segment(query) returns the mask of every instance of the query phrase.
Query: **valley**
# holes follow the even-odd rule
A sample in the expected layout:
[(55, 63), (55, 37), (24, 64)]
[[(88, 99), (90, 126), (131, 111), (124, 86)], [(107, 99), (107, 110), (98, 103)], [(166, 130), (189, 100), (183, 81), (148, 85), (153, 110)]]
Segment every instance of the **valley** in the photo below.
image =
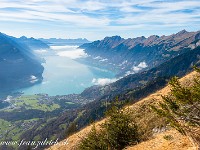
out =
[[(146, 38), (142, 37), (130, 39), (124, 39), (118, 36), (111, 37), (107, 37), (102, 40), (84, 44), (79, 46), (69, 45), (57, 45), (58, 39), (55, 44), (51, 43), (48, 48), (47, 43), (36, 40), (23, 37), (18, 42), (23, 42), (28, 45), (32, 45), (32, 50), (28, 49), (35, 60), (43, 68), (39, 75), (33, 74), (29, 74), (29, 84), (25, 84), (11, 87), (13, 83), (8, 85), (12, 93), (7, 94), (2, 90), (5, 95), (1, 97), (2, 107), (0, 110), (0, 117), (1, 131), (0, 140), (18, 140), (22, 139), (31, 140), (41, 140), (46, 138), (54, 140), (58, 139), (61, 140), (68, 136), (70, 132), (75, 132), (69, 130), (73, 124), (77, 125), (75, 131), (77, 131), (88, 125), (92, 120), (95, 121), (103, 118), (107, 109), (107, 102), (109, 103), (108, 108), (117, 96), (121, 102), (125, 102), (134, 103), (165, 86), (171, 77), (175, 76), (182, 77), (193, 70), (193, 65), (199, 66), (200, 62), (199, 58), (200, 54), (199, 39), (200, 41), (200, 32), (188, 32), (184, 30), (172, 35), (163, 37), (153, 36)], [(14, 59), (22, 54), (15, 56), (15, 52), (12, 57), (8, 56), (14, 62), (13, 64), (18, 65)], [(35, 46), (39, 41), (38, 47)], [(37, 48), (41, 45), (41, 49)], [(29, 56), (29, 52), (26, 54)]]
[(26, 1), (20, 0), (0, 0), (0, 150), (137, 150), (196, 150), (200, 148), (200, 26), (200, 0), (116, 0), (112, 1), (100, 0), (30, 0)]
[[(59, 96), (49, 96), (46, 94), (38, 94), (34, 95), (26, 96), (19, 94), (16, 96), (9, 96), (5, 101), (10, 104), (9, 105), (9, 106), (5, 108), (0, 110), (0, 139), (1, 141), (6, 140), (18, 141), (23, 133), (24, 133), (28, 130), (31, 130), (33, 126), (37, 124), (38, 123), (42, 123), (38, 129), (38, 130), (44, 126), (50, 121), (56, 117), (64, 111), (78, 108), (85, 104), (89, 100), (83, 98), (78, 95), (75, 94)], [(37, 140), (37, 136), (33, 139)], [(60, 127), (65, 125), (64, 124), (60, 126)]]
[(33, 86), (26, 88), (17, 90), (20, 92), (21, 90), (24, 94), (29, 95), (43, 93), (47, 94), (51, 96), (73, 94), (80, 94), (84, 89), (94, 85), (93, 80), (93, 79), (106, 78), (114, 78), (116, 74), (111, 71), (105, 69), (101, 69), (87, 64), (83, 64), (79, 62), (75, 61), (80, 57), (84, 59), (85, 55), (81, 49), (77, 49), (77, 46), (68, 46), (70, 45), (61, 46), (57, 45), (59, 46), (52, 46), (51, 49), (47, 50), (43, 52), (36, 51), (36, 53), (45, 59), (45, 63), (41, 64), (45, 67), (43, 74), (42, 73), (43, 78), (42, 82)]

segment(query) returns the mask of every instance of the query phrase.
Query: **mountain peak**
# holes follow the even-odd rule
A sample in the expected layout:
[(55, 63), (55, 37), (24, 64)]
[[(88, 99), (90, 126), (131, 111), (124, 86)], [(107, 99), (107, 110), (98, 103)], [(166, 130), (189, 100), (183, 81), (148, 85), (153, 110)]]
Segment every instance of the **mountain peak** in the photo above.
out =
[(22, 36), (18, 39), (25, 40), (27, 40), (27, 37), (26, 36)]
[(122, 39), (121, 37), (116, 35), (117, 36), (105, 37), (104, 40), (108, 40), (119, 41)]
[(180, 36), (181, 35), (188, 33), (184, 28), (183, 30), (179, 31), (176, 35)]

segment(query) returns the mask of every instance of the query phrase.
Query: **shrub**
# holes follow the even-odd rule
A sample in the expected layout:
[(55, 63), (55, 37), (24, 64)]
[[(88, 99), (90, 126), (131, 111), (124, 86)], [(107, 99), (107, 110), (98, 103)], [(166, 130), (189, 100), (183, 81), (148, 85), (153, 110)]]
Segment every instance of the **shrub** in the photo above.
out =
[(173, 136), (171, 135), (165, 135), (162, 137), (166, 140), (172, 140), (173, 138)]
[(113, 105), (110, 110), (106, 113), (107, 117), (107, 120), (101, 126), (100, 124), (100, 129), (97, 131), (94, 125), (92, 129), (86, 138), (82, 139), (81, 143), (80, 144), (79, 149), (84, 150), (120, 150), (126, 147), (126, 146), (135, 144), (139, 142), (139, 138), (138, 129), (137, 125), (133, 121), (129, 110), (121, 109), (120, 109), (115, 105)]

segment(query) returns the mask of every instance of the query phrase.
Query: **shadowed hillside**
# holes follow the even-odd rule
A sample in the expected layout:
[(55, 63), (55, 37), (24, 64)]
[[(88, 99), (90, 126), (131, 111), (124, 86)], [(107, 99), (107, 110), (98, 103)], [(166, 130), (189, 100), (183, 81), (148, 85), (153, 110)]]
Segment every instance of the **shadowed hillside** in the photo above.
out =
[(41, 64), (41, 59), (33, 54), (33, 51), (27, 47), (27, 46), (17, 42), (15, 39), (4, 34), (0, 33), (0, 85), (0, 93), (6, 92), (15, 89), (30, 86), (36, 83), (41, 82), (42, 78), (42, 74), (44, 69), (42, 65)]

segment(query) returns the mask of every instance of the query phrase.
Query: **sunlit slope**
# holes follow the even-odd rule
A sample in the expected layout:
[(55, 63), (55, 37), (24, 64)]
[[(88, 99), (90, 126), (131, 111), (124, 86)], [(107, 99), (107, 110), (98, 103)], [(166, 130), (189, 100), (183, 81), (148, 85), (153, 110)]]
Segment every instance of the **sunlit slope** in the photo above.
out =
[[(171, 87), (167, 86), (162, 89), (152, 94), (138, 102), (130, 106), (129, 105), (129, 109), (133, 110), (134, 113), (132, 115), (135, 119), (138, 125), (145, 129), (146, 133), (145, 133), (143, 138), (147, 140), (143, 142), (142, 142), (135, 146), (131, 147), (127, 147), (128, 149), (133, 150), (148, 150), (152, 149), (153, 146), (153, 150), (170, 150), (174, 149), (179, 150), (191, 150), (195, 149), (195, 146), (188, 136), (184, 136), (182, 135), (173, 129), (169, 128), (162, 128), (163, 125), (166, 125), (161, 118), (158, 117), (155, 113), (150, 110), (149, 105), (153, 105), (162, 100), (160, 95), (165, 95), (169, 93), (170, 92), (170, 88)], [(49, 150), (72, 150), (77, 149), (77, 147), (82, 138), (83, 138), (88, 134), (91, 129), (92, 125), (90, 125), (75, 134), (74, 134), (67, 139), (63, 140), (60, 144), (50, 147)], [(186, 86), (190, 86), (192, 84), (192, 80), (197, 74), (196, 72), (192, 72), (180, 79), (181, 83)], [(98, 124), (102, 124), (103, 123), (105, 119), (96, 123), (98, 129)], [(68, 145), (62, 145), (61, 143), (65, 141), (67, 141)], [(170, 139), (165, 139), (164, 136), (167, 136), (170, 135)]]

